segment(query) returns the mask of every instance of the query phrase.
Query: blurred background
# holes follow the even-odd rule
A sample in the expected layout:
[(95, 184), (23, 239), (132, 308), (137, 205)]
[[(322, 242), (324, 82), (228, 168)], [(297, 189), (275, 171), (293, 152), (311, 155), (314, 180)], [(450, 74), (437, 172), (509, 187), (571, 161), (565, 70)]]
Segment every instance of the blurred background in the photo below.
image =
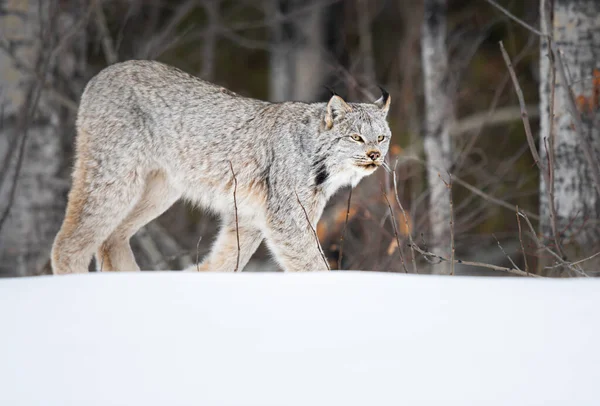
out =
[[(600, 7), (592, 0), (559, 1), (509, 0), (185, 0), (0, 0), (0, 275), (19, 276), (49, 273), (49, 251), (63, 219), (73, 160), (74, 117), (85, 82), (109, 64), (131, 59), (157, 59), (246, 96), (269, 100), (327, 101), (331, 88), (348, 101), (373, 102), (384, 87), (393, 97), (389, 117), (393, 135), (388, 162), (390, 170), (380, 169), (352, 191), (343, 188), (329, 203), (316, 230), (331, 268), (374, 271), (506, 275), (505, 271), (463, 265), (468, 261), (554, 276), (578, 275), (579, 264), (569, 265), (600, 251), (598, 224), (600, 205), (589, 160), (582, 160), (582, 144), (572, 141), (567, 153), (560, 153), (560, 139), (573, 140), (566, 129), (556, 124), (555, 164), (549, 161), (546, 136), (539, 136), (548, 117), (548, 96), (555, 87), (558, 98), (563, 81), (548, 87), (548, 48), (538, 34), (508, 16), (501, 8), (535, 28), (558, 34), (573, 84), (580, 83), (579, 109), (588, 96), (588, 116), (579, 117), (596, 160), (599, 155), (593, 100), (595, 82), (583, 80), (595, 73), (592, 69), (596, 59), (577, 61), (581, 32), (598, 29)], [(206, 255), (218, 227), (218, 218), (180, 202), (133, 237), (132, 244), (141, 269), (181, 269)], [(500, 40), (510, 56), (525, 102), (532, 133), (541, 163), (532, 157), (517, 95), (499, 46)], [(266, 249), (261, 247), (245, 271), (279, 270)], [(581, 12), (596, 25), (581, 27), (571, 43), (560, 27)], [(553, 175), (555, 210), (548, 204), (547, 172)], [(598, 49), (600, 35), (586, 35), (585, 49)], [(564, 102), (555, 102), (555, 123), (566, 114)], [(558, 172), (563, 169), (580, 179), (574, 184)], [(461, 260), (454, 267), (440, 258)], [(410, 249), (411, 240), (423, 253)]]

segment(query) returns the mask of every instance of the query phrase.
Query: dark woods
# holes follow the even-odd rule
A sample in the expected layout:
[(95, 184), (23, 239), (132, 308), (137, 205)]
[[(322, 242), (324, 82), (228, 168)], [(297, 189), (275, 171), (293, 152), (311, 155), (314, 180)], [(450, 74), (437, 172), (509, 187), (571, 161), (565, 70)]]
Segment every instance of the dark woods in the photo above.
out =
[[(331, 268), (405, 272), (493, 275), (593, 276), (598, 268), (600, 201), (595, 177), (600, 159), (597, 92), (600, 87), (600, 67), (593, 58), (600, 44), (582, 40), (584, 33), (600, 28), (587, 25), (600, 11), (594, 0), (549, 1), (401, 0), (151, 0), (23, 0), (16, 2), (0, 0), (0, 275), (19, 276), (49, 273), (49, 249), (63, 218), (72, 167), (74, 122), (79, 97), (88, 79), (109, 64), (130, 59), (158, 59), (244, 95), (272, 101), (294, 100), (321, 101), (328, 99), (331, 90), (352, 101), (373, 101), (381, 95), (378, 84), (393, 96), (389, 120), (394, 134), (387, 167), (360, 183), (349, 198), (348, 188), (332, 199), (315, 231)], [(182, 269), (207, 253), (219, 220), (179, 202), (160, 218), (143, 229), (131, 241), (142, 269)], [(278, 270), (262, 248), (245, 271)], [(498, 43), (503, 43), (512, 64), (508, 69)], [(551, 56), (552, 46), (561, 47), (561, 61)], [(573, 20), (580, 24), (563, 30), (560, 24)], [(516, 97), (518, 84), (524, 103)]]

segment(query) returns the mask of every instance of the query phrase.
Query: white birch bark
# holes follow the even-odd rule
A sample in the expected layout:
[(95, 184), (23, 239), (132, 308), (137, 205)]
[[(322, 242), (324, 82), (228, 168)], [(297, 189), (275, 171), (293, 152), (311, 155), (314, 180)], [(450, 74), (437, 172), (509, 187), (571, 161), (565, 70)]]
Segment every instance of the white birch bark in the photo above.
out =
[(359, 36), (359, 60), (361, 63), (361, 73), (364, 77), (363, 80), (368, 86), (372, 86), (376, 84), (375, 62), (373, 55), (373, 42), (370, 24), (371, 24), (371, 19), (369, 7), (369, 0), (357, 0), (356, 4), (357, 8), (357, 21)]
[[(427, 163), (427, 170), (429, 193), (429, 217), (431, 230), (430, 243), (431, 252), (448, 257), (450, 252), (450, 216), (449, 191), (445, 183), (449, 181), (448, 172), (450, 168), (452, 151), (450, 135), (450, 129), (453, 116), (449, 85), (448, 59), (446, 43), (446, 16), (447, 0), (424, 0), (424, 18), (422, 28), (422, 57), (425, 97), (425, 134), (424, 147)], [(450, 273), (450, 264), (443, 263), (433, 267), (433, 273)]]
[[(600, 234), (600, 200), (587, 162), (569, 112), (567, 86), (557, 73), (554, 106), (554, 185), (557, 229), (563, 243), (573, 238), (579, 247), (576, 251), (578, 256), (589, 254), (599, 250)], [(575, 97), (587, 103), (581, 109), (585, 136), (591, 145), (596, 163), (600, 162), (600, 109), (596, 106), (590, 108), (589, 102), (594, 103), (593, 69), (600, 69), (600, 2), (593, 0), (541, 0), (541, 19), (543, 32), (551, 34), (560, 51), (570, 79), (570, 85)], [(547, 163), (547, 148), (550, 131), (550, 110), (551, 84), (549, 50), (547, 41), (542, 41), (540, 59), (540, 139), (539, 149), (541, 161)], [(541, 175), (540, 190), (540, 229), (547, 241), (553, 241), (548, 187)], [(566, 254), (576, 252), (571, 247)]]
[(270, 10), (266, 17), (271, 20), (270, 29), (270, 62), (269, 85), (269, 99), (273, 102), (281, 102), (290, 99), (292, 94), (294, 79), (291, 55), (293, 45), (290, 30), (290, 24), (281, 20), (290, 6), (290, 0), (271, 0), (269, 3)]
[[(35, 93), (43, 89), (39, 85), (40, 76), (44, 77), (47, 88), (53, 86), (52, 73), (59, 71), (64, 74), (74, 69), (74, 59), (66, 47), (59, 53), (52, 53), (54, 47), (48, 44), (60, 36), (60, 31), (73, 26), (74, 20), (60, 17), (56, 25), (49, 24), (50, 7), (55, 5), (55, 1), (39, 0), (0, 0), (0, 37), (2, 41), (0, 52), (0, 101), (3, 107), (2, 125), (0, 129), (0, 171), (5, 167), (4, 173), (0, 174), (0, 217), (9, 209), (0, 230), (0, 275), (29, 275), (40, 273), (48, 261), (51, 244), (63, 218), (65, 198), (69, 183), (61, 174), (63, 167), (63, 115), (58, 103), (44, 89), (37, 103)], [(21, 167), (17, 174), (20, 147), (23, 146), (23, 158)], [(43, 72), (33, 73), (41, 66), (47, 67)], [(35, 108), (35, 114), (28, 115), (26, 110)], [(15, 176), (17, 182), (11, 199)]]
[(292, 99), (300, 101), (311, 102), (316, 101), (322, 89), (324, 76), (326, 72), (325, 60), (323, 52), (325, 27), (324, 18), (324, 6), (319, 5), (319, 0), (297, 2), (299, 7), (309, 8), (297, 17), (293, 19), (294, 23), (295, 41), (294, 51), (292, 57), (294, 78)]
[(271, 0), (268, 16), (271, 21), (270, 71), (269, 82), (269, 99), (274, 102), (293, 100), (310, 102), (316, 100), (323, 84), (323, 79), (326, 69), (323, 53), (324, 21), (324, 9), (319, 0), (304, 1), (300, 0)]

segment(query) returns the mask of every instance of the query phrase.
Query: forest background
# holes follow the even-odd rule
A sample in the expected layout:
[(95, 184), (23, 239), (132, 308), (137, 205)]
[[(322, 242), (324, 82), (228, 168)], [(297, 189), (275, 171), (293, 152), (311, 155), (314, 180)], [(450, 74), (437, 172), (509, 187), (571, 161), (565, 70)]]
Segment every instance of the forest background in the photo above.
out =
[[(107, 65), (130, 59), (157, 59), (246, 96), (277, 102), (287, 100), (326, 101), (332, 89), (349, 101), (375, 101), (383, 87), (393, 96), (389, 119), (393, 134), (387, 170), (380, 169), (351, 192), (344, 188), (330, 201), (316, 230), (331, 268), (393, 272), (495, 275), (595, 276), (600, 250), (600, 136), (597, 125), (600, 88), (600, 4), (592, 0), (269, 0), (0, 0), (0, 276), (18, 276), (48, 274), (50, 246), (63, 218), (73, 161), (74, 118), (85, 82)], [(131, 240), (141, 269), (182, 269), (207, 253), (218, 226), (218, 218), (179, 202)], [(262, 246), (245, 271), (278, 270)]]

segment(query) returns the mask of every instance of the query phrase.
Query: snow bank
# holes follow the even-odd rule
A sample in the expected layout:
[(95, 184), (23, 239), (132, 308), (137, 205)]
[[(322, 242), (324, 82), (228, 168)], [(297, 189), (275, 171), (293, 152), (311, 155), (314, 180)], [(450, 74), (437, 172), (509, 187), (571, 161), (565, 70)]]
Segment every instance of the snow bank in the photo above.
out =
[(519, 278), (438, 277), (346, 272), (299, 274), (198, 274), (149, 272), (138, 274), (104, 274), (0, 280), (0, 405), (104, 406), (205, 405), (265, 406), (326, 405), (587, 405), (600, 404), (600, 321), (600, 280), (538, 280)]

